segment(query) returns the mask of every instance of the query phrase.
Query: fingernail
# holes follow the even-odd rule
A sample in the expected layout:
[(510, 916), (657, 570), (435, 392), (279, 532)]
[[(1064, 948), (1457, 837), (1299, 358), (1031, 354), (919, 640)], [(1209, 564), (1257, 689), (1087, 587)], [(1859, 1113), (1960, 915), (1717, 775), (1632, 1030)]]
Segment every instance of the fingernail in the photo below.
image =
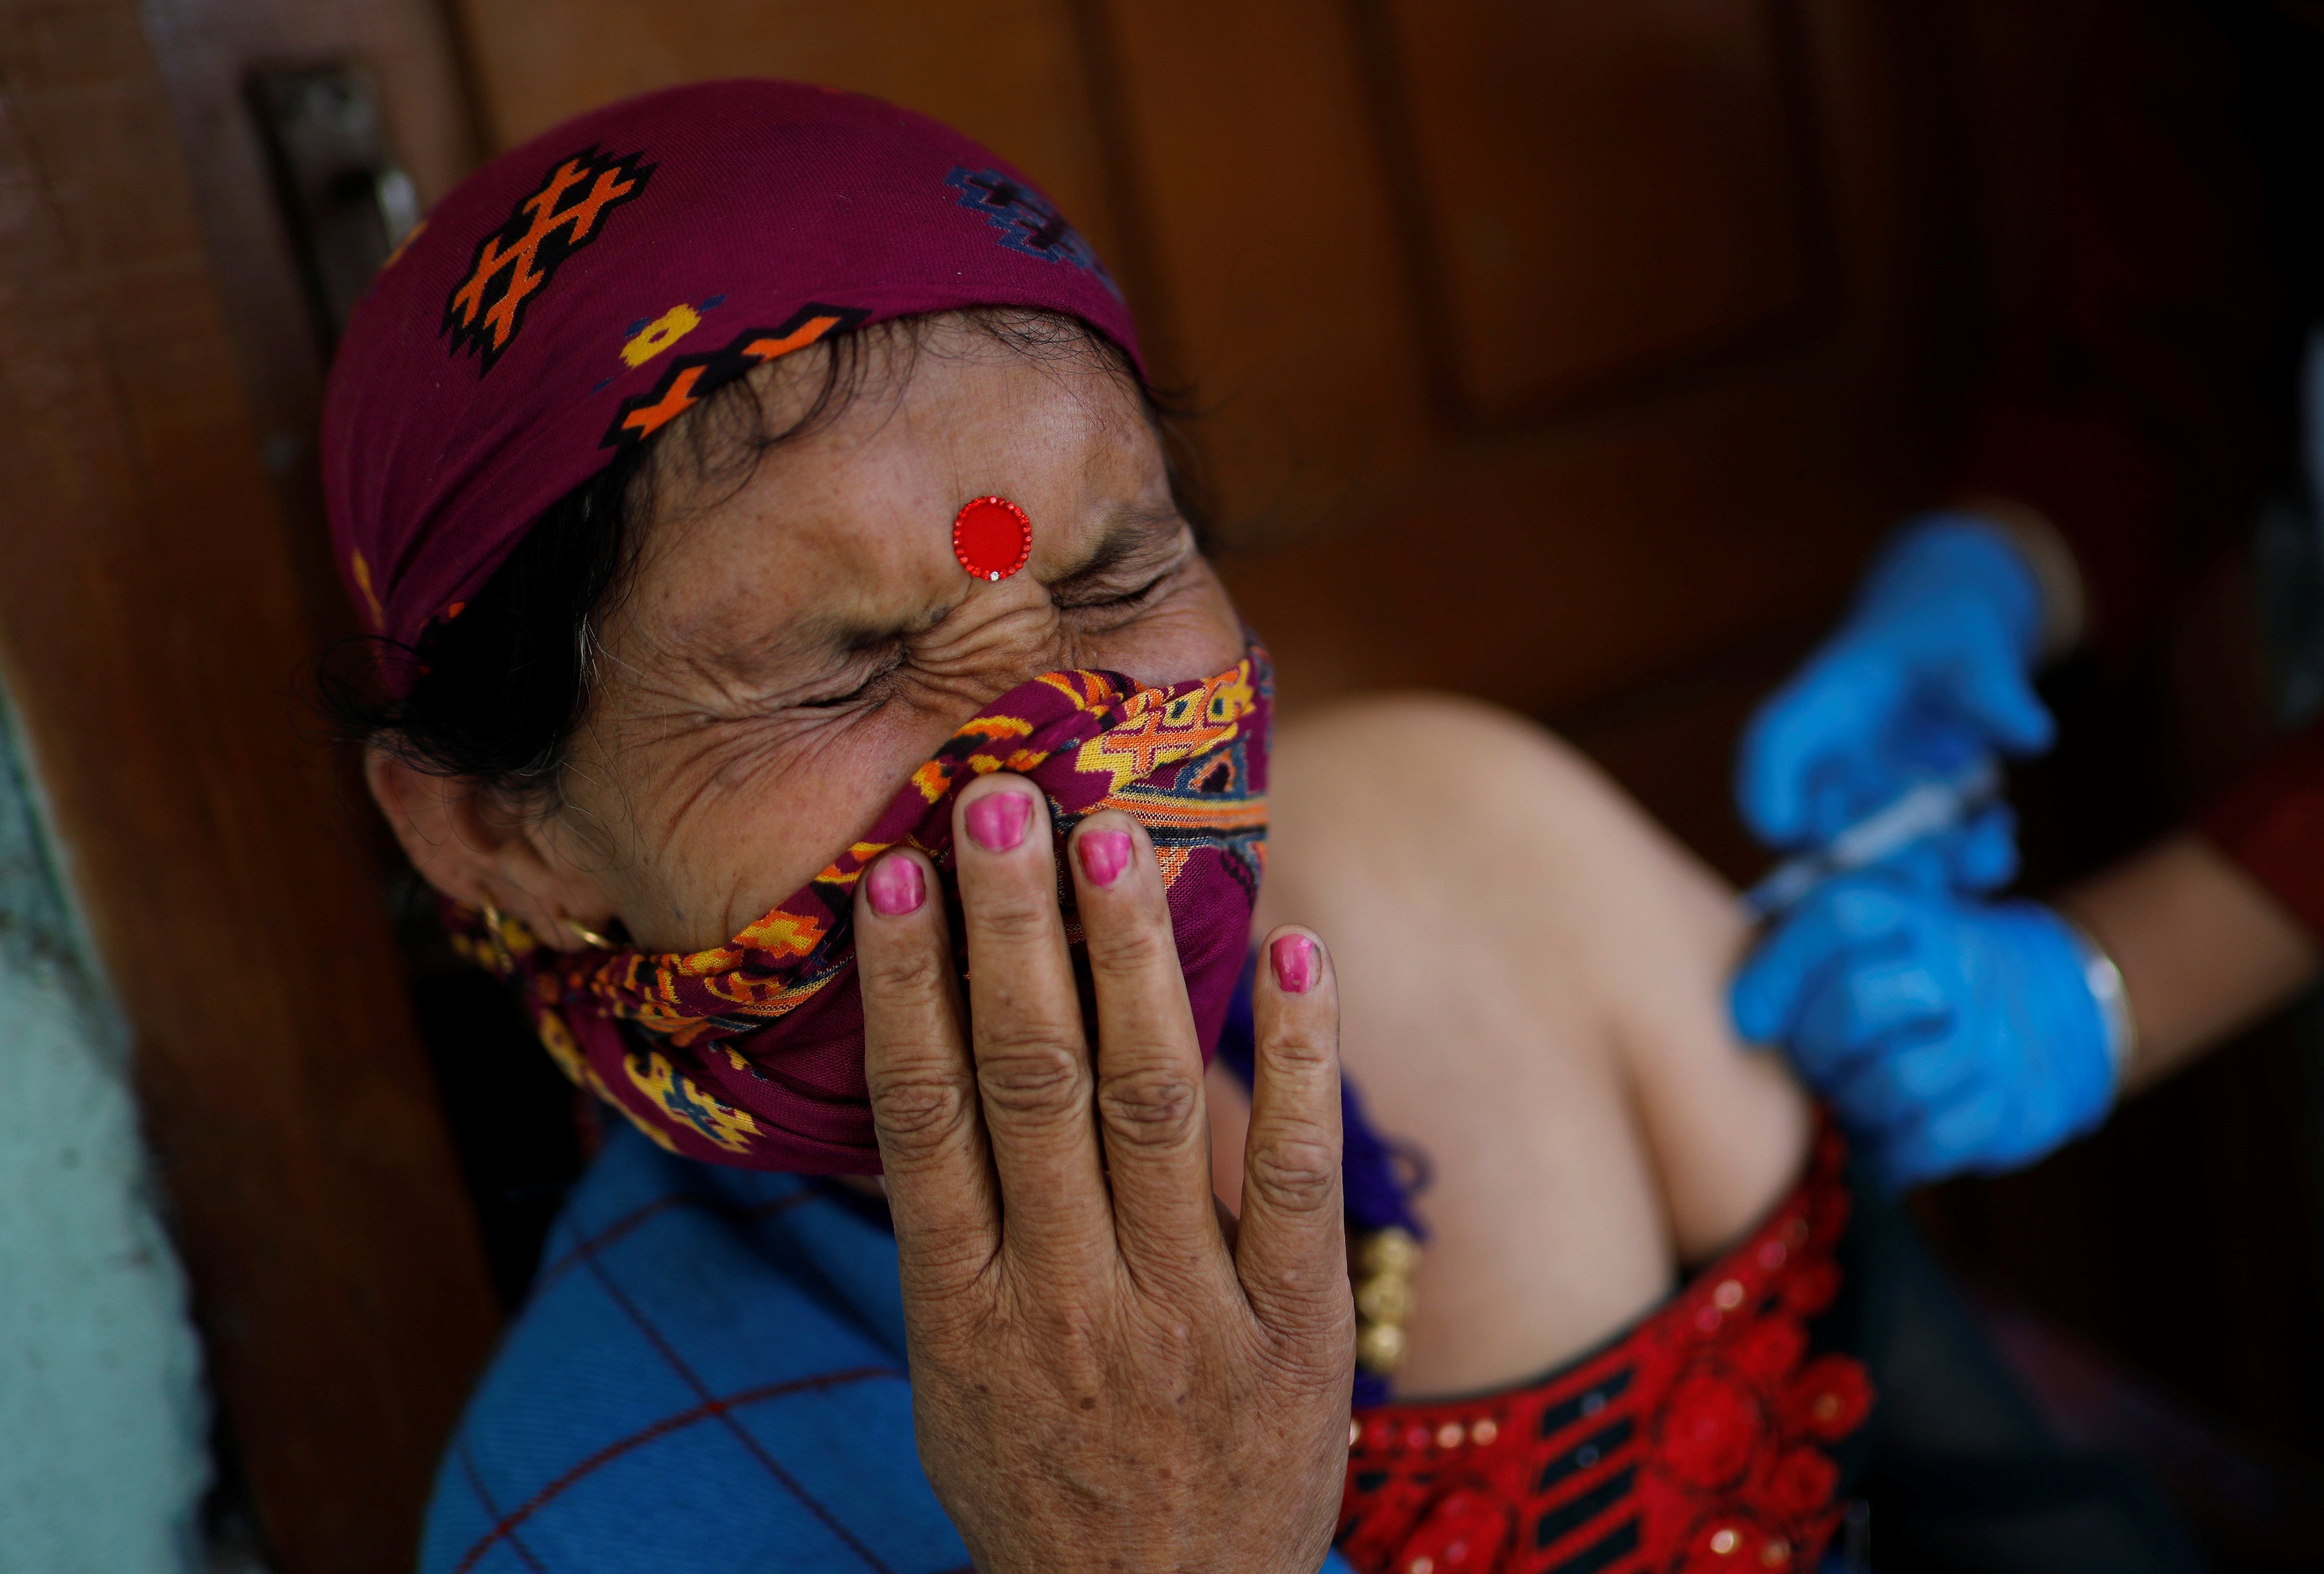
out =
[(915, 860), (901, 856), (888, 856), (873, 864), (866, 878), (870, 903), (875, 912), (883, 916), (901, 916), (918, 909), (925, 895), (922, 872)]
[(1094, 884), (1102, 888), (1110, 888), (1127, 866), (1131, 854), (1132, 839), (1125, 830), (1109, 829), (1084, 833), (1076, 841), (1077, 852), (1085, 876)]
[(1294, 934), (1277, 937), (1270, 946), (1270, 959), (1278, 985), (1285, 993), (1304, 994), (1314, 986), (1319, 973), (1315, 946), (1306, 935)]
[(971, 836), (984, 849), (993, 851), (1008, 851), (1021, 844), (1031, 816), (1031, 799), (1020, 791), (994, 791), (971, 804), (964, 814)]

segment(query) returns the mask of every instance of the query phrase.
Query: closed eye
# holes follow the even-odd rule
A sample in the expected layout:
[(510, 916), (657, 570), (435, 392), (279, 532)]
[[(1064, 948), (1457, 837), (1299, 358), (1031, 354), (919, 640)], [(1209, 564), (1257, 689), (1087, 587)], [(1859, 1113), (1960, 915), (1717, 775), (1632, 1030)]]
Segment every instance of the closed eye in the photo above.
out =
[(845, 708), (865, 703), (880, 695), (904, 663), (904, 658), (900, 652), (891, 654), (854, 687), (844, 693), (818, 696), (797, 702), (800, 708), (833, 710)]
[(1070, 611), (1127, 607), (1135, 605), (1148, 599), (1177, 572), (1177, 566), (1174, 565), (1131, 589), (1111, 595), (1087, 593), (1075, 596), (1061, 596), (1055, 598), (1055, 604), (1062, 610)]

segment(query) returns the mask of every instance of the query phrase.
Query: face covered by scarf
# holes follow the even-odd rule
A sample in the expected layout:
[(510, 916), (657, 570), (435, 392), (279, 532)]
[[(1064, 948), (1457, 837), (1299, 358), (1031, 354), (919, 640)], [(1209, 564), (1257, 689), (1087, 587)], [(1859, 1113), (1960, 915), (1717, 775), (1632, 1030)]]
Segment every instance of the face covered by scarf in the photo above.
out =
[[(685, 1155), (761, 1169), (870, 1174), (880, 1167), (863, 1074), (863, 1015), (853, 968), (853, 888), (869, 864), (889, 848), (909, 844), (932, 857), (957, 915), (952, 821), (954, 796), (975, 777), (1001, 769), (1023, 774), (1047, 796), (1059, 843), (1086, 815), (1107, 808), (1127, 812), (1149, 830), (1166, 884), (1174, 932), (1201, 1043), (1214, 1045), (1246, 953), (1263, 854), (1269, 696), (1265, 657), (1256, 649), (1231, 671), (1160, 690), (1096, 670), (1051, 673), (1018, 686), (985, 708), (914, 774), (871, 828), (804, 888), (723, 946), (692, 953), (552, 951), (505, 916), (493, 925), (473, 908), (450, 909), (455, 939), (467, 955), (518, 980), (543, 1044), (570, 1077), (616, 1107), (659, 1143)], [(1080, 940), (1066, 883), (1067, 935), (1080, 964)]]
[[(1020, 307), (1078, 318), (1140, 364), (1134, 327), (1118, 288), (1093, 249), (1021, 173), (950, 128), (865, 97), (790, 82), (694, 83), (602, 107), (498, 156), (444, 196), (391, 259), (353, 314), (335, 359), (324, 412), (322, 460), (337, 558), (353, 603), (379, 640), (384, 687), (408, 692), (430, 631), (459, 616), (551, 505), (636, 446), (654, 441), (719, 386), (777, 358), (881, 321), (975, 307)], [(850, 921), (854, 881), (880, 851), (908, 841), (949, 874), (952, 797), (974, 775), (1002, 769), (1025, 774), (1048, 796), (1060, 835), (1097, 807), (1121, 807), (1148, 825), (1158, 850), (1197, 1028), (1213, 1044), (1243, 957), (1260, 864), (1268, 707), (1265, 660), (1255, 652), (1231, 672), (1158, 690), (1103, 672), (1056, 672), (1020, 685), (972, 718), (821, 876), (725, 945), (693, 954), (550, 951), (514, 923), (453, 907), (449, 922), (469, 953), (520, 982), (545, 1044), (565, 1069), (675, 1151), (721, 1163), (803, 1171), (876, 1172)]]

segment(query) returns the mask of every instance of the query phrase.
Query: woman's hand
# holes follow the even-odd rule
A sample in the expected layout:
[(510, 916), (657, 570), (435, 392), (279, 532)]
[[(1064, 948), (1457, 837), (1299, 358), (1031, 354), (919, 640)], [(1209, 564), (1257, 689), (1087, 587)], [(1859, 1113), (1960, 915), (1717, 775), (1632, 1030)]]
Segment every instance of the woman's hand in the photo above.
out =
[(1257, 1073), (1239, 1229), (1213, 1202), (1200, 1054), (1155, 856), (1146, 833), (1125, 815), (1104, 812), (1076, 828), (1069, 856), (1094, 985), (1097, 1046), (1089, 1045), (1065, 939), (1046, 802), (1022, 778), (997, 774), (962, 793), (954, 822), (971, 977), (964, 1011), (934, 871), (916, 853), (892, 852), (867, 871), (855, 907), (870, 1088), (899, 1247), (918, 1448), (929, 1480), (985, 1574), (1201, 1569), (1314, 1574), (1323, 1560), (1342, 1493), (1352, 1363), (1353, 1314), (1344, 1261), (1334, 981), (1320, 943), (1296, 928), (1271, 935), (1257, 995)]

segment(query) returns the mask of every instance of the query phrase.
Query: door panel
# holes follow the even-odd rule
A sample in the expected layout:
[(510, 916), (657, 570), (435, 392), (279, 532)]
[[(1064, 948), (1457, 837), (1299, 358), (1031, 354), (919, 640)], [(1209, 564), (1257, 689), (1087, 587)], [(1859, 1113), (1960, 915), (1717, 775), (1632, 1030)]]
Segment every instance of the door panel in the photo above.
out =
[(1361, 503), (1360, 490), (1376, 476), (1422, 462), (1430, 451), (1427, 375), (1356, 28), (1336, 0), (1111, 0), (1107, 6), (1121, 92), (1113, 104), (1153, 253), (1150, 291), (1134, 304), (1163, 324), (1169, 374), (1191, 383), (1202, 417), (1196, 424), (1231, 540), (1331, 526)]
[(174, 119), (195, 209), (267, 480), (273, 492), (312, 620), (314, 648), (362, 631), (340, 594), (325, 533), (318, 456), (314, 441), (327, 359), (300, 278), (245, 89), (254, 67), (341, 60), (357, 63), (377, 88), (388, 146), (426, 204), (439, 197), (473, 164), (475, 151), (456, 60), (444, 18), (429, 0), (146, 0), (141, 7), (167, 109)]
[(1813, 177), (1795, 133), (1805, 114), (1771, 1), (1634, 0), (1616, 7), (1574, 0), (1516, 6), (1394, 0), (1384, 7), (1385, 97), (1397, 108), (1412, 182), (1396, 197), (1436, 304), (1463, 410), (1487, 423), (1750, 338), (1804, 315), (1816, 294), (1803, 191)]

